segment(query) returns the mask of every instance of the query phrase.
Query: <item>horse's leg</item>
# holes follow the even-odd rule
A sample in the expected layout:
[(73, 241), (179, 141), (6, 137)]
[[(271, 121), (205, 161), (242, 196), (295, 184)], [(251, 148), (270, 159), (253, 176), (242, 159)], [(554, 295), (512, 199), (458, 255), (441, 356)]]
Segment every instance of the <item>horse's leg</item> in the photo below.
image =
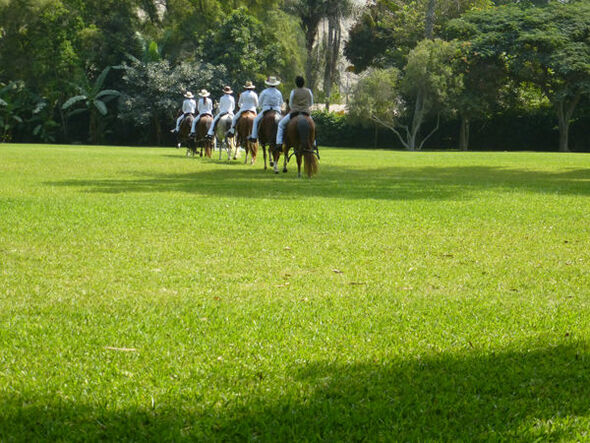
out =
[(301, 173), (302, 155), (298, 153), (299, 154), (296, 154), (297, 163), (298, 173), (298, 178), (300, 178), (302, 177)]
[(287, 171), (287, 167), (289, 155), (289, 149), (285, 148), (283, 151), (284, 159), (284, 163), (283, 172), (286, 173)]
[(273, 148), (272, 153), (273, 163), (273, 167), (275, 174), (278, 174), (279, 173), (278, 166), (278, 161), (280, 156), (280, 152), (277, 150), (275, 145), (274, 144), (270, 146)]
[(245, 152), (245, 157), (244, 164), (247, 164), (248, 155), (249, 151), (248, 143), (246, 142), (244, 146)]
[[(262, 146), (263, 153), (264, 165), (264, 170), (267, 170), (267, 155), (266, 146), (264, 143)], [(269, 153), (270, 155), (270, 150)]]

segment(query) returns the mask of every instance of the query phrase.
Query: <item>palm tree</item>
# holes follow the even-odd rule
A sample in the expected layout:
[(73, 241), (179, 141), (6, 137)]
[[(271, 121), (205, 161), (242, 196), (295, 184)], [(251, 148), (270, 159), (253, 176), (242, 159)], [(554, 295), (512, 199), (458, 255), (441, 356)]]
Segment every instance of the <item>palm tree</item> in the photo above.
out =
[(107, 66), (96, 79), (93, 84), (87, 79), (84, 86), (76, 86), (80, 94), (69, 98), (62, 106), (63, 111), (71, 108), (76, 104), (82, 104), (83, 106), (74, 109), (68, 112), (68, 118), (87, 111), (90, 113), (89, 124), (89, 134), (91, 143), (97, 144), (99, 136), (98, 129), (98, 121), (99, 115), (104, 116), (108, 113), (107, 103), (113, 99), (121, 95), (119, 91), (111, 89), (101, 89), (111, 68)]

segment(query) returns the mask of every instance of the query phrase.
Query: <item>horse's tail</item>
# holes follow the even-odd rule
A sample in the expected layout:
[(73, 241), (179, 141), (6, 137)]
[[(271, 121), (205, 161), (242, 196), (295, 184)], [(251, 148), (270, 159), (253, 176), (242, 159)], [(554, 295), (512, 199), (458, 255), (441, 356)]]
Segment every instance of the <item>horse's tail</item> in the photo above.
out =
[(317, 158), (313, 151), (313, 147), (315, 136), (315, 126), (310, 117), (304, 117), (297, 120), (297, 128), (302, 151), (303, 151), (304, 163), (304, 171), (309, 178), (317, 174), (319, 167)]
[(256, 142), (247, 141), (251, 155), (252, 161), (255, 161), (257, 156), (258, 150), (258, 143)]

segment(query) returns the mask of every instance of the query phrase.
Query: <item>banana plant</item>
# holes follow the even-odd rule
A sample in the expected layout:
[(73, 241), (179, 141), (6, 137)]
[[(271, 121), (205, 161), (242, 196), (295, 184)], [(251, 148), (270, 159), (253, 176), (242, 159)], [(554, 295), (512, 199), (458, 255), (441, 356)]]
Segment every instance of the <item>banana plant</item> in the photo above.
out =
[(89, 112), (89, 134), (91, 143), (96, 144), (99, 138), (98, 123), (99, 116), (105, 116), (108, 112), (107, 103), (121, 95), (119, 91), (111, 89), (102, 89), (103, 85), (111, 67), (106, 67), (100, 74), (92, 84), (87, 78), (86, 84), (82, 86), (76, 86), (80, 93), (70, 98), (62, 105), (62, 109), (68, 112), (67, 116), (71, 117), (85, 112)]

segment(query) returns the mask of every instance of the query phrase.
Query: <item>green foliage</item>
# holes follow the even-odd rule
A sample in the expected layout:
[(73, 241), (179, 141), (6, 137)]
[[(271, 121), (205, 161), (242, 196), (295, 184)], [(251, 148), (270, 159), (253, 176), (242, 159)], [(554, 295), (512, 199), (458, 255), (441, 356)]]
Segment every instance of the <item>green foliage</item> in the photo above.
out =
[(350, 119), (355, 121), (362, 125), (370, 125), (379, 124), (386, 127), (391, 127), (395, 126), (400, 113), (401, 100), (400, 91), (400, 73), (398, 69), (394, 68), (387, 69), (371, 69), (361, 78), (355, 87), (350, 105)]
[(351, 114), (361, 122), (367, 119), (394, 132), (404, 147), (411, 150), (420, 149), (432, 133), (419, 139), (421, 127), (429, 115), (439, 115), (449, 109), (450, 98), (458, 94), (462, 87), (462, 78), (453, 71), (453, 60), (458, 54), (455, 44), (436, 39), (422, 41), (408, 54), (408, 62), (401, 74), (396, 68), (370, 70), (357, 84), (351, 105)]
[(176, 112), (181, 102), (183, 92), (189, 90), (195, 91), (205, 88), (213, 92), (213, 98), (221, 94), (222, 87), (228, 82), (228, 75), (224, 66), (216, 66), (206, 63), (191, 63), (187, 62), (171, 67), (168, 61), (164, 61), (144, 63), (136, 59), (132, 59), (123, 66), (124, 89), (120, 101), (120, 118), (140, 129), (140, 138), (142, 142), (155, 138), (158, 145), (163, 141), (162, 126), (166, 127), (172, 124), (176, 117)]
[(413, 103), (417, 96), (423, 95), (425, 112), (439, 112), (447, 110), (446, 106), (450, 96), (455, 94), (463, 88), (462, 77), (456, 74), (453, 68), (454, 61), (459, 55), (456, 45), (439, 39), (433, 40), (423, 40), (408, 54), (408, 61), (405, 67), (403, 79), (400, 86), (406, 104)]
[(220, 22), (219, 26), (209, 32), (202, 42), (202, 59), (214, 65), (224, 65), (232, 73), (231, 84), (235, 90), (241, 90), (242, 85), (248, 80), (260, 83), (269, 75), (280, 75), (283, 66), (284, 54), (285, 47), (280, 44), (276, 34), (268, 31), (267, 27), (243, 8), (234, 11)]
[(76, 79), (82, 73), (79, 68), (80, 60), (75, 50), (76, 37), (82, 26), (81, 20), (70, 12), (61, 0), (50, 0), (43, 2), (28, 0), (13, 0), (5, 5), (0, 5), (0, 26), (2, 33), (0, 40), (0, 79), (9, 80), (22, 80), (32, 89), (44, 96), (53, 97), (59, 96), (61, 91), (70, 91), (68, 80)]
[[(366, 8), (351, 30), (349, 39), (346, 44), (344, 53), (350, 62), (354, 64), (357, 72), (361, 72), (369, 67), (384, 67), (395, 66), (401, 69), (407, 62), (408, 53), (425, 37), (425, 19), (428, 0), (378, 0)], [(440, 0), (435, 2), (435, 12), (434, 35), (439, 36), (446, 22), (459, 16), (466, 11), (474, 9), (487, 8), (490, 4), (489, 0)]]
[(57, 124), (52, 118), (51, 111), (47, 101), (33, 93), (28, 89), (23, 81), (12, 81), (5, 85), (0, 83), (0, 141), (6, 142), (15, 139), (31, 141), (51, 142), (55, 141)]
[[(104, 117), (108, 112), (107, 103), (120, 96), (120, 91), (109, 89), (102, 89), (111, 67), (106, 67), (92, 83), (88, 78), (82, 85), (78, 85), (79, 94), (70, 98), (63, 103), (61, 109), (68, 112), (68, 117), (72, 117), (84, 112), (90, 112), (89, 135), (91, 143), (97, 143), (101, 134), (101, 130), (98, 126), (99, 120), (97, 113)], [(77, 104), (82, 104), (84, 107), (73, 107)]]
[(568, 129), (576, 106), (583, 95), (590, 96), (590, 41), (588, 37), (590, 30), (590, 5), (586, 2), (573, 2), (565, 4), (551, 2), (547, 7), (535, 8), (523, 8), (516, 6), (508, 6), (487, 11), (473, 12), (449, 24), (449, 34), (469, 42), (471, 58), (479, 59), (478, 63), (504, 67), (514, 81), (534, 84), (542, 91), (555, 107), (557, 113), (561, 136), (560, 143), (560, 150), (568, 151)]

